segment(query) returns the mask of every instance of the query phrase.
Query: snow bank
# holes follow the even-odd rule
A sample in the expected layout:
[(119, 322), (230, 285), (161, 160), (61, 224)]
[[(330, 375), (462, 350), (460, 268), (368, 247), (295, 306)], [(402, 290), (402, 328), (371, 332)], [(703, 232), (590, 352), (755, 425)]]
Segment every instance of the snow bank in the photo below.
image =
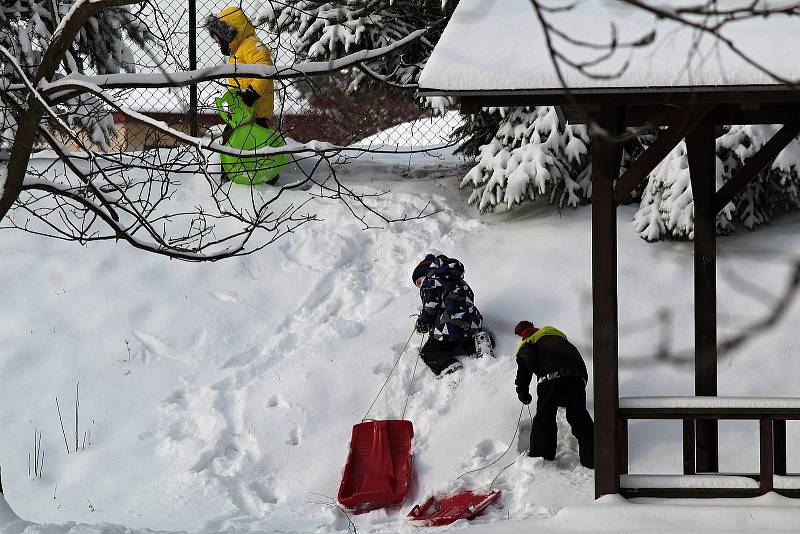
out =
[(0, 494), (0, 531), (4, 534), (19, 534), (31, 524), (20, 519), (7, 503), (3, 494)]
[[(4, 393), (0, 447), (5, 497), (30, 533), (66, 534), (164, 531), (200, 533), (353, 532), (389, 533), (417, 533), (405, 514), (428, 496), (463, 488), (502, 489), (502, 501), (479, 518), (451, 527), (480, 533), (635, 531), (657, 524), (667, 532), (701, 531), (715, 520), (726, 527), (726, 507), (707, 516), (648, 505), (593, 506), (594, 474), (579, 465), (576, 444), (562, 413), (559, 417), (558, 455), (553, 463), (527, 457), (531, 417), (515, 397), (514, 325), (521, 319), (558, 326), (580, 347), (591, 373), (591, 209), (558, 211), (536, 205), (477, 219), (464, 203), (456, 157), (441, 155), (366, 155), (337, 170), (345, 185), (377, 196), (367, 200), (390, 216), (414, 215), (427, 206), (442, 210), (427, 219), (390, 225), (369, 218), (375, 229), (366, 230), (341, 205), (313, 199), (310, 192), (292, 191), (286, 199), (319, 214), (325, 222), (311, 223), (255, 255), (209, 264), (187, 264), (141, 253), (122, 244), (98, 243), (83, 247), (15, 232), (0, 232), (2, 303), (0, 311), (0, 388)], [(416, 486), (401, 508), (347, 517), (334, 504), (352, 426), (361, 420), (410, 336), (420, 297), (409, 274), (426, 252), (442, 252), (461, 259), (478, 306), (497, 338), (496, 359), (465, 360), (463, 380), (455, 391), (435, 379), (417, 357), (420, 338), (415, 334), (369, 416), (377, 418), (404, 416), (413, 422)], [(619, 232), (620, 386), (622, 396), (691, 394), (694, 383), (692, 365), (669, 365), (662, 357), (689, 351), (693, 337), (690, 243), (646, 244), (633, 233)], [(719, 239), (720, 332), (737, 331), (764, 312), (763, 294), (742, 293), (741, 275), (779, 295), (793, 271), (800, 216), (782, 218), (760, 233)], [(779, 326), (760, 332), (757, 346), (720, 357), (719, 390), (721, 395), (797, 397), (800, 378), (793, 325), (800, 321), (796, 303)], [(682, 467), (680, 425), (630, 423), (630, 466), (634, 473), (679, 473)], [(723, 470), (757, 469), (757, 432), (720, 424)], [(753, 528), (796, 527), (797, 507), (754, 511)], [(194, 205), (209, 201), (198, 180), (186, 175), (171, 202)], [(27, 474), (34, 429), (41, 431), (45, 459), (42, 477)], [(80, 385), (79, 438), (87, 431), (92, 438), (76, 452), (74, 402), (77, 381)], [(66, 451), (54, 397), (58, 398), (71, 452)], [(617, 220), (621, 228), (636, 208), (620, 207)], [(800, 438), (792, 422), (786, 426), (789, 444)], [(295, 181), (300, 172), (289, 168), (280, 180)], [(253, 190), (233, 185), (234, 195), (248, 196)], [(789, 456), (788, 472), (798, 472), (797, 458)], [(0, 516), (7, 525), (17, 518), (6, 511)]]
[(414, 148), (427, 147), (434, 148), (452, 143), (449, 137), (453, 130), (461, 124), (462, 120), (459, 111), (450, 111), (445, 114), (422, 118), (414, 121), (404, 122), (363, 139), (352, 146), (364, 147), (387, 146), (397, 146), (399, 150), (406, 148)]

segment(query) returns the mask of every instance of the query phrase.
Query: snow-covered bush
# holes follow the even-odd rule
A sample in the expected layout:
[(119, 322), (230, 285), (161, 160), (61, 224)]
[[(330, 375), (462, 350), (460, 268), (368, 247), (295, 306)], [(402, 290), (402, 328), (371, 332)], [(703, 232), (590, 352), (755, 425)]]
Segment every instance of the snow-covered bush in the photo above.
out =
[[(463, 125), (452, 134), (460, 142), (459, 151), (476, 162), (462, 180), (461, 186), (474, 188), (468, 202), (482, 212), (490, 211), (500, 204), (509, 209), (523, 202), (543, 197), (557, 207), (585, 205), (591, 198), (590, 142), (585, 127), (560, 123), (554, 108), (549, 107), (530, 108), (488, 108), (466, 118)], [(694, 212), (687, 151), (682, 141), (650, 174), (645, 182), (634, 189), (627, 201), (640, 203), (633, 222), (635, 229), (644, 240), (653, 241), (665, 238), (694, 239)], [(770, 221), (776, 212), (800, 209), (800, 142), (796, 139), (716, 216), (716, 231), (721, 234), (731, 233), (739, 222), (749, 230)], [(775, 125), (736, 125), (723, 128), (723, 133), (717, 140), (717, 189), (734, 176), (748, 158), (752, 156), (769, 140), (779, 127)], [(658, 130), (648, 130), (625, 143), (622, 160), (622, 173), (657, 138)]]
[[(649, 241), (654, 241), (666, 237), (678, 239), (693, 239), (694, 210), (686, 149), (682, 141), (651, 173), (641, 199), (640, 207), (634, 218), (634, 227), (641, 237)], [(795, 138), (772, 164), (763, 170), (716, 216), (716, 229), (719, 234), (726, 234), (733, 231), (737, 222), (750, 229), (769, 222), (777, 212), (800, 208), (800, 178), (797, 167), (800, 160), (800, 144)], [(749, 157), (755, 155), (780, 127), (775, 125), (735, 125), (726, 128), (717, 140), (716, 188), (718, 189), (733, 176)]]
[[(487, 111), (488, 117), (473, 119), (471, 125), (456, 134), (465, 133), (470, 128), (480, 128), (484, 133), (494, 125), (493, 116), (499, 116), (498, 126), (494, 135), (489, 142), (479, 147), (476, 156), (476, 163), (463, 179), (460, 185), (474, 187), (468, 202), (483, 212), (491, 210), (500, 204), (510, 208), (525, 201), (544, 196), (552, 203), (560, 207), (565, 205), (576, 206), (585, 202), (590, 196), (589, 165), (589, 138), (585, 127), (560, 123), (555, 108), (546, 106), (531, 108), (492, 109)], [(471, 143), (461, 152), (474, 151), (475, 142), (467, 137), (466, 142)]]

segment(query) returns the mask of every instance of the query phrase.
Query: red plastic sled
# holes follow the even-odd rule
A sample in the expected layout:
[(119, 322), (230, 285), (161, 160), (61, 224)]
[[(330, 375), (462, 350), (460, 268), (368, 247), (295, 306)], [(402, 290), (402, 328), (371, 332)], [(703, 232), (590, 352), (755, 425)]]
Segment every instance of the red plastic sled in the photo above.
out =
[(399, 506), (403, 501), (408, 491), (412, 470), (411, 444), (413, 435), (413, 424), (406, 420), (364, 421), (353, 426), (349, 452), (338, 494), (338, 502), (354, 513), (361, 513), (388, 506)]
[(436, 501), (434, 497), (430, 497), (424, 504), (415, 506), (408, 515), (416, 526), (436, 526), (447, 525), (459, 519), (473, 519), (482, 513), (489, 505), (497, 500), (501, 494), (500, 490), (495, 490), (487, 495), (476, 495), (471, 491), (467, 491)]

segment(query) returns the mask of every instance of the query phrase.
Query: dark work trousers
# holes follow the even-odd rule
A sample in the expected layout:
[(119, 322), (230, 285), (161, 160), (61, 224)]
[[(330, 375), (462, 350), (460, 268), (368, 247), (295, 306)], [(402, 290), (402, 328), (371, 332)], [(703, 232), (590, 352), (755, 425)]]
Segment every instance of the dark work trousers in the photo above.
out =
[(420, 355), (423, 360), (434, 373), (438, 376), (441, 372), (454, 363), (458, 363), (457, 356), (470, 356), (475, 354), (475, 344), (472, 338), (456, 341), (438, 340), (430, 336), (420, 351)]
[(531, 447), (530, 456), (539, 457), (549, 460), (554, 460), (557, 446), (557, 430), (556, 415), (560, 403), (566, 407), (566, 418), (571, 427), (571, 432), (578, 439), (580, 464), (589, 468), (594, 468), (594, 426), (591, 417), (586, 409), (586, 400), (585, 385), (582, 379), (576, 376), (567, 376), (545, 381), (537, 386), (537, 406), (531, 433)]

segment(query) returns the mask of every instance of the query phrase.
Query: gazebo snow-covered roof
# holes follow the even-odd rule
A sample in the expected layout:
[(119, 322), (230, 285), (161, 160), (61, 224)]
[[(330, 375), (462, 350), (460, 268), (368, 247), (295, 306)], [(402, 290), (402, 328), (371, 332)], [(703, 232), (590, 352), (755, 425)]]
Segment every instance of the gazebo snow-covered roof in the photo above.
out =
[[(564, 83), (577, 95), (612, 89), (619, 92), (636, 91), (646, 88), (656, 91), (717, 91), (720, 86), (767, 86), (784, 91), (784, 86), (764, 70), (792, 80), (800, 79), (800, 41), (797, 37), (799, 19), (790, 17), (752, 18), (724, 25), (719, 32), (721, 37), (736, 45), (752, 61), (747, 61), (715, 36), (701, 33), (678, 22), (659, 18), (654, 14), (616, 0), (546, 0), (547, 6), (574, 5), (573, 9), (543, 13), (547, 24), (581, 42), (602, 45), (599, 49), (578, 45), (551, 33), (552, 43), (565, 58), (576, 63), (596, 60), (605, 56), (612, 36), (612, 26), (616, 28), (616, 39), (621, 45), (654, 36), (651, 43), (634, 48), (619, 48), (612, 56), (585, 70), (607, 78), (591, 78), (575, 69), (563, 67)], [(560, 94), (564, 87), (553, 66), (543, 25), (538, 19), (531, 0), (461, 0), (420, 77), (419, 84), (423, 93), (468, 95), (487, 91), (522, 94)], [(752, 3), (739, 0), (719, 4), (727, 8)], [(670, 6), (697, 2), (672, 0)]]
[[(653, 496), (744, 496), (776, 491), (797, 497), (800, 493), (786, 486), (785, 422), (800, 417), (800, 400), (749, 399), (746, 403), (717, 396), (716, 252), (715, 215), (800, 132), (800, 40), (796, 37), (800, 16), (793, 12), (763, 16), (743, 16), (749, 10), (772, 10), (795, 3), (782, 0), (729, 0), (717, 3), (643, 0), (461, 0), (419, 79), (421, 95), (458, 97), (463, 112), (473, 112), (482, 107), (558, 105), (571, 122), (589, 122), (592, 147), (592, 219), (593, 375), (595, 419), (595, 495), (613, 494)], [(698, 400), (620, 400), (618, 382), (618, 343), (616, 206), (685, 138), (689, 164), (694, 212), (695, 392)], [(684, 478), (672, 486), (647, 487), (666, 483), (664, 478), (627, 475), (627, 420), (682, 418)], [(749, 475), (758, 484), (732, 484), (719, 475), (717, 423), (722, 419), (750, 419), (760, 421), (760, 474)], [(783, 124), (782, 128), (717, 191), (716, 141), (719, 124)], [(654, 143), (620, 175), (623, 134), (628, 127), (666, 126)], [(678, 10), (689, 6), (719, 10), (714, 14)]]

